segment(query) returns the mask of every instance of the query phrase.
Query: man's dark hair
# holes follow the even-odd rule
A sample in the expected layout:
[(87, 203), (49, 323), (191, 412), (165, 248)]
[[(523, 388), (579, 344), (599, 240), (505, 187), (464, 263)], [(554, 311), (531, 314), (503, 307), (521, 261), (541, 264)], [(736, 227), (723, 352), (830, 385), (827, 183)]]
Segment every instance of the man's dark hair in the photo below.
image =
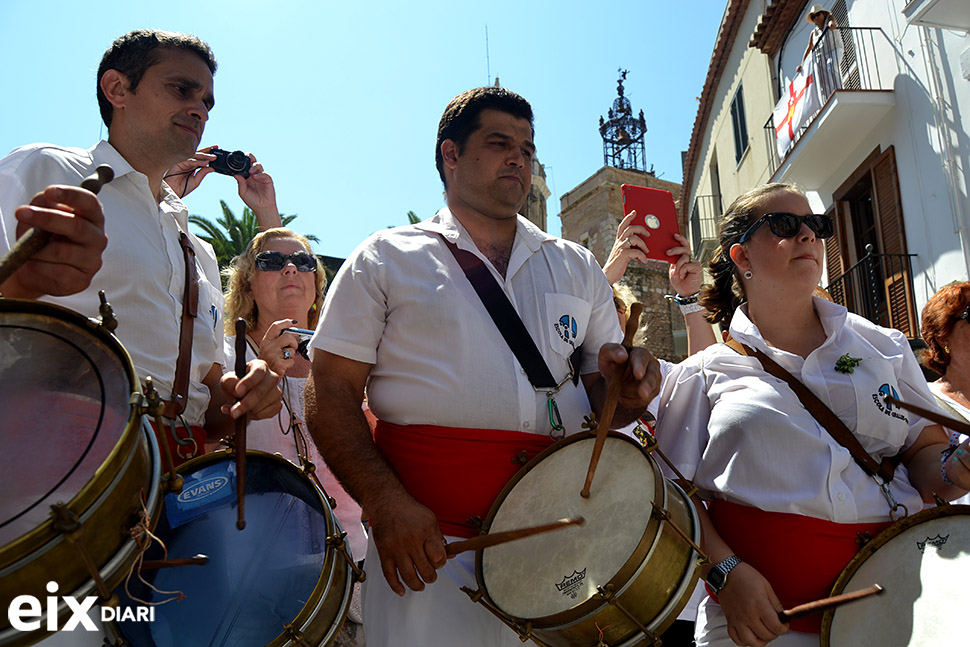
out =
[(444, 163), (441, 151), (442, 142), (449, 139), (456, 143), (460, 155), (469, 137), (481, 127), (480, 115), (483, 110), (494, 109), (528, 121), (534, 138), (534, 119), (532, 109), (528, 101), (521, 96), (504, 88), (489, 86), (469, 90), (455, 97), (447, 106), (439, 123), (435, 154), (436, 164), (441, 180), (447, 186), (444, 171)]
[(182, 49), (196, 54), (208, 67), (211, 73), (215, 74), (217, 65), (214, 55), (208, 44), (195, 36), (158, 30), (142, 29), (126, 34), (116, 39), (104, 54), (97, 73), (97, 97), (102, 118), (106, 126), (110, 127), (112, 119), (113, 107), (104, 94), (100, 85), (103, 75), (109, 70), (114, 69), (125, 75), (131, 85), (128, 89), (134, 92), (147, 69), (159, 62), (161, 49)]

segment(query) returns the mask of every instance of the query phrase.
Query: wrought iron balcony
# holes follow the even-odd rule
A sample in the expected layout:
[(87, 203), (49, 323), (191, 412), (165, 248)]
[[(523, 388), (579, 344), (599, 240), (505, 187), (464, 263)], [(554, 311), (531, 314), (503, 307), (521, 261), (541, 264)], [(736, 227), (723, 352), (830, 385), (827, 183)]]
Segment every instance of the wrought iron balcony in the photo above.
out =
[(919, 328), (917, 324), (912, 279), (911, 259), (915, 254), (876, 254), (872, 245), (866, 245), (867, 254), (840, 276), (830, 281), (826, 289), (835, 302), (845, 306), (851, 311), (881, 326), (898, 329), (911, 339), (918, 336)]
[(894, 45), (880, 28), (852, 27), (832, 30), (814, 46), (812, 53), (821, 109), (805, 118), (794, 133), (793, 144), (782, 160), (778, 155), (773, 121), (770, 114), (765, 125), (765, 143), (773, 181), (796, 180), (805, 185), (820, 185), (831, 169), (831, 151), (851, 149), (863, 140), (884, 115), (890, 111), (895, 103), (892, 90), (899, 71), (898, 57)]
[(722, 203), (720, 195), (701, 195), (695, 197), (690, 217), (691, 244), (695, 257), (704, 258), (703, 252), (708, 248), (712, 250), (716, 247), (718, 238), (718, 222), (722, 212)]

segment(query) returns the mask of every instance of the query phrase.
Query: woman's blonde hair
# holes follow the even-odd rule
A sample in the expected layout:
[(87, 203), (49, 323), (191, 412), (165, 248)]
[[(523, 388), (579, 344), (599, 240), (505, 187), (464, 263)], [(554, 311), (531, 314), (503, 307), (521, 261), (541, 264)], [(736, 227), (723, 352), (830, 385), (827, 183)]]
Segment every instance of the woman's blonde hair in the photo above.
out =
[(708, 311), (705, 317), (710, 323), (719, 324), (723, 330), (728, 330), (735, 311), (746, 299), (739, 271), (730, 256), (730, 248), (738, 242), (748, 228), (758, 217), (763, 204), (770, 195), (782, 191), (804, 196), (803, 192), (796, 185), (787, 183), (769, 183), (754, 188), (736, 198), (721, 218), (719, 233), (719, 246), (709, 262), (709, 272), (714, 282), (702, 288), (698, 301)]
[(322, 265), (317, 257), (313, 254), (309, 240), (289, 229), (280, 227), (266, 230), (256, 235), (241, 255), (237, 256), (223, 272), (227, 279), (228, 290), (226, 296), (225, 331), (226, 336), (235, 336), (235, 320), (240, 317), (246, 320), (249, 329), (255, 328), (258, 318), (258, 307), (251, 294), (253, 276), (256, 270), (255, 261), (257, 255), (264, 250), (271, 241), (282, 239), (292, 239), (297, 241), (316, 259), (315, 284), (315, 298), (308, 311), (308, 328), (313, 330), (316, 326), (326, 287), (326, 276)]

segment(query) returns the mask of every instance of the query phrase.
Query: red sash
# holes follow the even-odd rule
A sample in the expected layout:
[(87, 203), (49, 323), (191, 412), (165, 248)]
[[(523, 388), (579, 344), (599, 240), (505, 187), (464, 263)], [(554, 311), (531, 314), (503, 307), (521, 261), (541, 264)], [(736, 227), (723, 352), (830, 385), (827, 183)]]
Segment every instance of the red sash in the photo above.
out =
[[(151, 424), (159, 444), (159, 451), (164, 452), (160, 444), (166, 442), (170, 447), (174, 467), (178, 467), (190, 459), (205, 454), (207, 437), (206, 431), (203, 427), (195, 426), (187, 428), (180, 426), (176, 426), (175, 431), (179, 438), (188, 444), (183, 445), (176, 442), (172, 435), (171, 427), (166, 425), (165, 429), (160, 431), (152, 419)], [(162, 469), (166, 468), (163, 452)]]
[(467, 538), (479, 535), (479, 529), (468, 522), (474, 518), (484, 519), (501, 490), (523, 465), (514, 458), (522, 452), (530, 459), (554, 442), (549, 436), (515, 431), (442, 427), (427, 425), (397, 425), (379, 419), (375, 431), (375, 442), (394, 468), (408, 493), (435, 513), (439, 521), (443, 534)]
[[(844, 568), (860, 548), (857, 542), (857, 533), (867, 531), (873, 536), (890, 526), (891, 522), (867, 523), (838, 523), (796, 514), (770, 512), (717, 499), (709, 507), (709, 513), (719, 534), (738, 556), (757, 570), (768, 580), (785, 609), (829, 596), (833, 585)], [(821, 626), (821, 613), (790, 621), (791, 630), (819, 633)]]

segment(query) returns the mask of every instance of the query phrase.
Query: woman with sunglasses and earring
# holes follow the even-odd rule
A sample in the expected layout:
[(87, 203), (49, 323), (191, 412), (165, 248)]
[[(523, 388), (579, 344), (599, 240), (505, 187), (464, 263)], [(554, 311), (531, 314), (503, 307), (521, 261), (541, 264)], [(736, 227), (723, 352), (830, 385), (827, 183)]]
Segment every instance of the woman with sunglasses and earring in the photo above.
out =
[[(818, 646), (820, 615), (782, 623), (776, 612), (828, 596), (835, 580), (858, 549), (856, 533), (867, 531), (873, 536), (903, 514), (920, 511), (934, 491), (952, 500), (970, 488), (970, 456), (965, 442), (957, 461), (941, 463), (941, 452), (949, 446), (943, 428), (883, 402), (880, 393), (889, 393), (904, 401), (932, 409), (934, 401), (903, 333), (879, 327), (838, 305), (812, 295), (822, 276), (824, 239), (834, 235), (831, 217), (813, 214), (807, 199), (794, 185), (769, 183), (735, 199), (722, 218), (718, 247), (709, 267), (714, 282), (702, 290), (700, 303), (707, 308), (709, 321), (730, 328), (731, 344), (715, 344), (674, 367), (663, 382), (656, 435), (661, 448), (699, 490), (696, 507), (703, 527), (703, 547), (712, 560), (703, 570), (709, 594), (699, 607), (695, 636), (698, 647), (741, 645)], [(888, 480), (870, 476), (826, 429), (838, 424), (816, 422), (818, 404), (831, 410), (876, 462), (897, 457), (902, 460)], [(794, 394), (798, 385), (767, 372), (773, 361), (821, 401)]]
[[(361, 521), (361, 508), (343, 489), (330, 471), (306, 430), (304, 420), (304, 389), (311, 365), (299, 334), (286, 331), (292, 329), (313, 330), (316, 326), (326, 286), (325, 272), (306, 238), (286, 228), (274, 228), (258, 233), (227, 271), (225, 366), (232, 368), (235, 358), (235, 320), (242, 317), (247, 323), (247, 360), (257, 357), (264, 359), (277, 374), (282, 375), (283, 406), (277, 418), (248, 422), (246, 447), (280, 455), (300, 466), (304, 457), (314, 464), (315, 473), (328, 495), (336, 500), (335, 514), (346, 532), (353, 556), (363, 556), (366, 548), (366, 538)], [(359, 587), (355, 587), (350, 616), (358, 625), (361, 621)], [(341, 644), (353, 644), (355, 629), (349, 621), (342, 630)]]
[[(942, 288), (928, 300), (922, 311), (921, 335), (927, 346), (921, 357), (923, 364), (940, 375), (939, 379), (928, 384), (943, 413), (958, 420), (970, 423), (970, 282), (954, 282)], [(966, 435), (947, 430), (950, 437), (950, 445), (954, 448), (967, 439)], [(970, 494), (953, 503), (970, 504)]]

